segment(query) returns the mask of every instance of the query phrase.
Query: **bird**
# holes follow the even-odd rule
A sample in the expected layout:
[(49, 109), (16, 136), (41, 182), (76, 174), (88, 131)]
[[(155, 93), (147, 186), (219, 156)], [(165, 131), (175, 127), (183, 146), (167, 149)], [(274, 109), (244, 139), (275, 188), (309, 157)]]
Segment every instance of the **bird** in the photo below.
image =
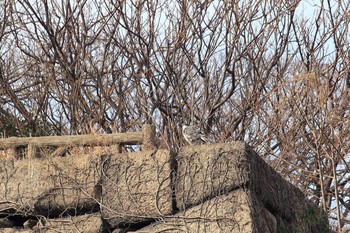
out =
[(201, 131), (198, 127), (194, 126), (190, 126), (190, 125), (185, 124), (183, 125), (182, 126), (182, 132), (183, 136), (187, 142), (191, 145), (193, 145), (193, 143), (197, 143), (198, 142), (203, 143), (207, 141), (207, 138), (205, 134), (201, 132)]

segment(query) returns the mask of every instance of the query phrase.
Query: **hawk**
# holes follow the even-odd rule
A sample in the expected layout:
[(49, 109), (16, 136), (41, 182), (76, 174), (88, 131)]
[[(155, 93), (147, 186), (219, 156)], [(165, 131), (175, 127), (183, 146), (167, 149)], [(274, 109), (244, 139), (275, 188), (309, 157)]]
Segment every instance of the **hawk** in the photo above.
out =
[(192, 144), (198, 142), (202, 143), (207, 141), (207, 138), (205, 134), (200, 131), (200, 129), (194, 126), (190, 126), (185, 124), (186, 125), (182, 125), (182, 132), (183, 136), (187, 142), (191, 145), (194, 145)]

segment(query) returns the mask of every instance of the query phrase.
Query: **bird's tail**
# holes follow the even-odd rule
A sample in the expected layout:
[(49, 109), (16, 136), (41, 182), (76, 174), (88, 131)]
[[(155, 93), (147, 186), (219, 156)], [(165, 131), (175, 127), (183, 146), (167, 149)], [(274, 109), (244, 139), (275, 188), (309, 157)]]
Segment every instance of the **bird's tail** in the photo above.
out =
[(208, 140), (208, 139), (205, 135), (201, 135), (200, 137), (202, 141), (203, 140), (205, 142), (209, 141)]

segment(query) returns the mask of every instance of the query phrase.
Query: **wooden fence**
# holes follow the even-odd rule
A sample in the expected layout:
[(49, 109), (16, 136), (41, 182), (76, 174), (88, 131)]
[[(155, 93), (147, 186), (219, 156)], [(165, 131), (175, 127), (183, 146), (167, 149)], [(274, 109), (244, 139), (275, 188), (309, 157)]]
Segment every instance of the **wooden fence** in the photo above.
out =
[(154, 149), (155, 147), (154, 134), (154, 130), (152, 126), (148, 124), (144, 124), (141, 132), (133, 132), (113, 134), (72, 135), (62, 136), (55, 136), (33, 137), (20, 137), (0, 138), (0, 149), (5, 150), (7, 155), (12, 157), (16, 157), (16, 148), (21, 147), (27, 147), (27, 158), (34, 158), (38, 147), (54, 147), (58, 148), (50, 155), (59, 155), (66, 151), (68, 147), (75, 146), (99, 146), (122, 145), (137, 145), (142, 144), (142, 148), (145, 150)]

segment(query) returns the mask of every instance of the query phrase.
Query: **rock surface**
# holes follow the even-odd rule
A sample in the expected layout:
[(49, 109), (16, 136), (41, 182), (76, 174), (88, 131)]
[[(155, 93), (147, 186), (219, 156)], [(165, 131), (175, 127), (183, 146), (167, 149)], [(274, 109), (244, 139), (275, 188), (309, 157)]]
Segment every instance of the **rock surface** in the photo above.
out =
[(102, 177), (102, 188), (101, 211), (104, 218), (113, 228), (120, 224), (131, 223), (158, 218), (173, 213), (172, 198), (173, 194), (171, 178), (172, 168), (172, 154), (167, 150), (159, 150), (157, 151), (151, 151), (136, 153), (132, 153), (116, 155), (111, 156), (107, 166), (106, 172)]
[(240, 187), (247, 187), (255, 192), (262, 201), (276, 211), (288, 216), (291, 210), (290, 208), (296, 203), (304, 201), (304, 196), (301, 191), (286, 181), (280, 176), (270, 167), (248, 146), (242, 142), (233, 142), (235, 143), (218, 144), (207, 146), (184, 147), (179, 153), (177, 157), (177, 169), (176, 190), (175, 197), (176, 195), (177, 206), (181, 209), (200, 203), (204, 200), (223, 194)]
[(58, 157), (43, 159), (13, 160), (1, 161), (0, 168), (0, 213), (23, 213), (27, 215), (57, 216), (62, 213), (75, 212), (78, 210), (81, 212), (86, 212), (98, 210), (99, 203), (95, 198), (95, 187), (99, 182), (101, 170), (101, 158), (97, 156), (75, 156), (73, 157)]
[(205, 232), (218, 233), (216, 232), (248, 233), (253, 232), (276, 233), (277, 227), (276, 219), (264, 208), (249, 190), (238, 189), (226, 194), (215, 197), (200, 204), (187, 209), (172, 216), (169, 216), (160, 221), (135, 232), (139, 233), (172, 232)]
[[(285, 180), (270, 167), (248, 146), (240, 141), (226, 144), (218, 144), (184, 147), (176, 154), (166, 150), (153, 150), (130, 153), (117, 153), (102, 155), (86, 155), (37, 159), (9, 160), (0, 162), (0, 232), (32, 232), (36, 231), (47, 232), (142, 232), (262, 232), (270, 233), (281, 232), (289, 233), (296, 232), (308, 232), (312, 233), (329, 232), (327, 217), (316, 207), (308, 203), (301, 191)], [(35, 226), (27, 220), (41, 219)]]
[(40, 232), (50, 233), (63, 232), (73, 232), (96, 233), (101, 233), (105, 231), (105, 226), (102, 219), (100, 214), (87, 214), (85, 215), (75, 216), (53, 219), (49, 219), (45, 221), (44, 225), (40, 227), (36, 227), (35, 231), (36, 230)]

